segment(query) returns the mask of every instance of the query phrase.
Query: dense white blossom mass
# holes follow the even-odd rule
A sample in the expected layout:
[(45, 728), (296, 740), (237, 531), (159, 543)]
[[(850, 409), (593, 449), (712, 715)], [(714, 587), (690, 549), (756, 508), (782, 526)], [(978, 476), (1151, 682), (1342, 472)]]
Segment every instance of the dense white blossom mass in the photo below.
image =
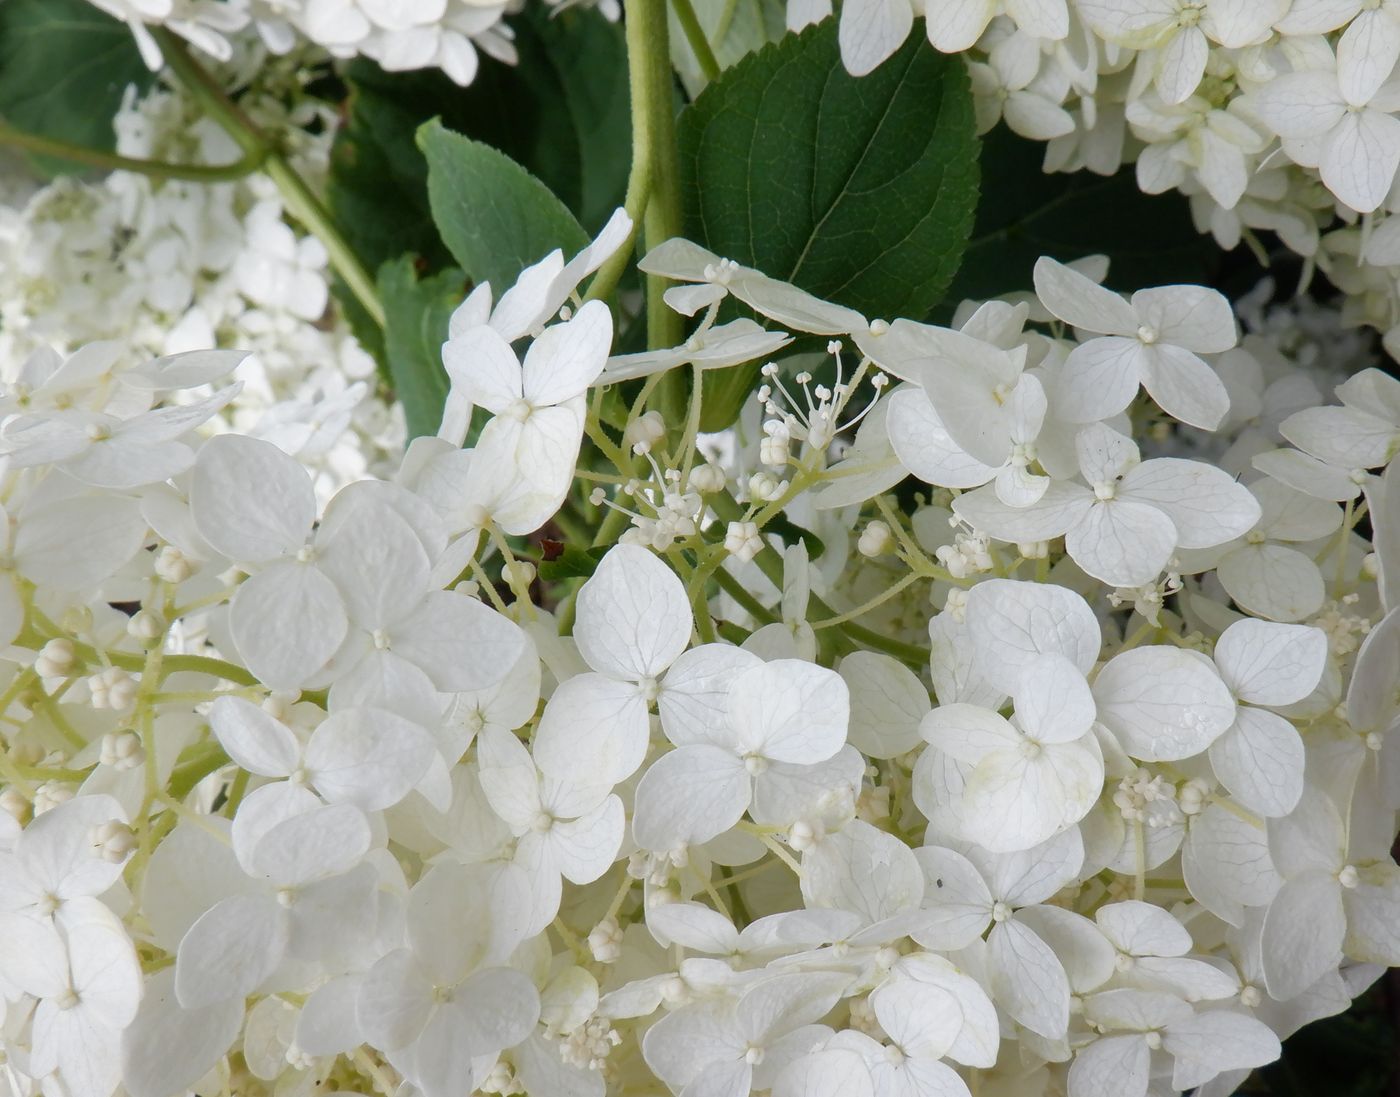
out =
[[(624, 214), (578, 263), (546, 257), (492, 311), (485, 288), (459, 309), (443, 352), (454, 379), (442, 436), (414, 441), (397, 471), (318, 500), (311, 471), (272, 440), (208, 429), (238, 392), (241, 352), (189, 351), (127, 366), (102, 347), (34, 351), (5, 398), (7, 564), (0, 951), (12, 1091), (149, 1097), (268, 1084), (286, 1092), (620, 1094), (942, 1097), (979, 1092), (1107, 1097), (1191, 1090), (1224, 1095), (1306, 1021), (1339, 1011), (1400, 954), (1400, 870), (1389, 856), (1397, 812), (1393, 475), (1399, 384), (1373, 368), (1352, 376), (1327, 406), (1325, 363), (1240, 329), (1226, 299), (1196, 286), (1149, 287), (1126, 300), (1075, 269), (1043, 261), (1035, 299), (964, 306), (955, 329), (866, 319), (675, 240), (646, 262), (712, 288), (700, 332), (673, 356), (705, 366), (720, 297), (734, 292), (782, 329), (750, 323), (744, 339), (816, 331), (848, 372), (828, 385), (774, 371), (727, 439), (700, 439), (693, 424), (629, 423), (630, 456), (586, 411), (610, 377), (651, 367), (610, 353), (610, 314), (591, 303), (552, 314), (626, 234)], [(623, 532), (573, 598), (547, 608), (504, 536), (548, 523), (576, 475), (584, 430), (598, 432), (620, 468), (585, 471)], [(927, 484), (906, 516), (885, 493), (910, 472)], [(544, 283), (548, 297), (512, 330), (505, 304)], [(473, 449), (456, 448), (470, 403), (491, 413)], [(813, 532), (795, 539), (765, 528), (780, 513)], [(1308, 397), (1266, 416), (1279, 385)]]
[[(920, 316), (870, 318), (677, 236), (640, 260), (693, 328), (682, 343), (636, 351), (615, 311), (581, 286), (635, 243), (623, 209), (579, 252), (543, 255), (510, 286), (476, 285), (454, 312), (440, 353), (447, 392), (439, 431), (411, 440), (332, 293), (331, 256), (264, 174), (210, 184), (117, 171), (95, 180), (3, 178), (0, 236), (0, 1096), (179, 1097), (185, 1094), (566, 1097), (1227, 1097), (1306, 1023), (1342, 1012), (1400, 957), (1400, 690), (1400, 385), (1371, 344), (1399, 351), (1400, 5), (1391, 0), (845, 0), (836, 16), (845, 68), (868, 74), (916, 32), (967, 61), (979, 122), (1046, 142), (1046, 170), (1135, 171), (1143, 191), (1186, 193), (1200, 229), (1228, 249), (1270, 231), (1341, 289), (1338, 302), (1275, 304), (1271, 279), (1240, 301), (1194, 285), (1122, 287), (1102, 258), (1039, 261), (1021, 293), (959, 304), (947, 326)], [(299, 84), (302, 51), (473, 81), (480, 52), (514, 62), (507, 5), (461, 0), (92, 0), (128, 24), (155, 69), (162, 26), (221, 62), (253, 49), (262, 68), (239, 102), (318, 186), (340, 119)], [(230, 164), (240, 150), (172, 84), (126, 97), (115, 121), (120, 155), (183, 164)], [(733, 426), (701, 432), (703, 376), (741, 363), (764, 363)], [(692, 375), (680, 416), (645, 409), (672, 370)], [(788, 0), (790, 27), (833, 14), (821, 0)]]

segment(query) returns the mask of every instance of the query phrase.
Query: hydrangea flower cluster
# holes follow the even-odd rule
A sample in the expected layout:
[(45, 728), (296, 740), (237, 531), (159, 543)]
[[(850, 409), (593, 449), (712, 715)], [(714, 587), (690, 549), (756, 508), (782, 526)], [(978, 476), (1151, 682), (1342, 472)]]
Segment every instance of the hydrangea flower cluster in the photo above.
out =
[[(374, 389), (375, 366), (338, 310), (329, 310), (330, 276), (325, 249), (317, 238), (296, 231), (286, 222), (283, 198), (265, 175), (253, 174), (217, 185), (117, 171), (89, 183), (64, 175), (43, 186), (18, 187), (0, 209), (0, 375), (18, 384), (26, 357), (41, 346), (66, 351), (101, 340), (132, 361), (218, 345), (237, 346), (251, 353), (235, 370), (244, 387), (237, 403), (221, 410), (221, 421), (238, 431), (274, 442), (315, 470), (322, 497), (366, 474), (385, 474), (405, 441), (402, 411), (389, 406)], [(140, 98), (129, 91), (114, 121), (118, 152), (126, 157), (198, 165), (225, 165), (238, 160), (238, 146), (179, 89), (159, 87)], [(313, 180), (324, 176), (335, 126), (329, 107), (299, 92), (294, 69), (263, 65), (254, 93), (243, 102), (259, 124), (286, 133), (296, 167)]]
[[(1133, 163), (1141, 190), (1153, 194), (1176, 190), (1189, 196), (1196, 225), (1229, 251), (1244, 242), (1262, 254), (1258, 233), (1273, 234), (1348, 293), (1350, 319), (1385, 332), (1391, 352), (1400, 347), (1400, 266), (1394, 229), (1384, 227), (1395, 205), (1393, 189), (1400, 162), (1400, 107), (1394, 69), (1400, 54), (1400, 10), (1388, 3), (1323, 0), (1006, 0), (946, 0), (922, 6), (901, 0), (857, 0), (840, 5), (841, 58), (852, 74), (867, 74), (898, 49), (914, 29), (916, 8), (933, 48), (966, 55), (982, 132), (1002, 122), (1020, 136), (1047, 142), (1045, 170), (1111, 173)], [(798, 26), (831, 15), (831, 4), (791, 1), (788, 24)]]
[(144, 58), (153, 70), (161, 68), (164, 54), (149, 27), (164, 26), (216, 60), (229, 60), (241, 36), (253, 35), (275, 54), (285, 54), (308, 41), (337, 57), (367, 56), (391, 72), (438, 67), (459, 84), (471, 84), (480, 65), (479, 51), (512, 64), (516, 59), (511, 33), (502, 20), (510, 5), (504, 2), (479, 3), (474, 0), (91, 0), (96, 6), (130, 25)]
[[(1400, 955), (1396, 698), (1400, 383), (1370, 367), (1336, 388), (1258, 333), (1243, 340), (1226, 299), (1192, 285), (1110, 292), (1102, 263), (1037, 265), (1034, 293), (962, 307), (952, 327), (865, 317), (677, 238), (642, 263), (678, 282), (667, 301), (702, 321), (681, 347), (615, 356), (612, 313), (576, 288), (631, 237), (623, 212), (578, 256), (548, 255), (498, 297), (481, 284), (456, 312), (442, 356), (453, 385), (439, 435), (410, 443), (397, 470), (318, 500), (309, 469), (271, 441), (209, 427), (238, 392), (238, 352), (190, 351), (131, 366), (100, 345), (34, 354), (4, 400), (5, 571), (1, 580), (0, 969), (6, 1078), (16, 1094), (161, 1097), (190, 1092), (577, 1095), (674, 1092), (689, 1097), (1227, 1094), (1301, 1025), (1342, 1009)], [(702, 437), (698, 383), (684, 417), (670, 422), (645, 406), (672, 366), (705, 370), (772, 354), (797, 336), (830, 340), (806, 371), (769, 367), (738, 426)], [(599, 552), (567, 544), (570, 581), (519, 555), (520, 535), (568, 529), (591, 491)], [(765, 319), (716, 322), (731, 295)], [(619, 383), (640, 378), (642, 394), (618, 408)], [(489, 419), (463, 450), (473, 406)]]

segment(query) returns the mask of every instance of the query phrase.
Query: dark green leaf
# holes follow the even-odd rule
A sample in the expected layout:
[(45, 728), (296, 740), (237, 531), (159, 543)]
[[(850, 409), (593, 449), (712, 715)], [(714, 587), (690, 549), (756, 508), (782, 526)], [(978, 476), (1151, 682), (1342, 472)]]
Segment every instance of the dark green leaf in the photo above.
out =
[(791, 545), (800, 541), (805, 543), (809, 558), (814, 560), (825, 553), (825, 543), (815, 534), (809, 530), (792, 522), (785, 516), (780, 514), (768, 521), (764, 528), (766, 533), (778, 534), (786, 544)]
[(552, 560), (541, 561), (538, 565), (538, 574), (541, 579), (551, 581), (572, 578), (587, 578), (593, 574), (599, 562), (609, 546), (585, 549), (567, 546), (558, 557)]
[(540, 6), (514, 22), (518, 65), (485, 64), (472, 85), (460, 93), (460, 106), (454, 116), (443, 115), (448, 127), (487, 143), (507, 154), (539, 179), (571, 209), (587, 232), (597, 232), (623, 199), (630, 165), (631, 138), (627, 61), (622, 29), (594, 10), (572, 9), (553, 14)]
[[(0, 117), (16, 129), (108, 152), (116, 147), (112, 122), (128, 84), (144, 91), (154, 78), (144, 64), (128, 27), (83, 0), (3, 0), (0, 4)], [(69, 162), (35, 158), (46, 171), (71, 173), (75, 166)]]
[(348, 66), (346, 74), (350, 88), (348, 117), (332, 148), (327, 197), (334, 216), (362, 261), (371, 269), (409, 251), (421, 256), (431, 269), (439, 269), (452, 261), (433, 224), (428, 198), (426, 162), (413, 137), (420, 123), (437, 114), (448, 114), (450, 123), (456, 122), (448, 110), (455, 85), (439, 72), (386, 74), (370, 61), (358, 60)]
[(385, 351), (396, 395), (403, 404), (410, 438), (437, 432), (450, 382), (441, 359), (441, 344), (446, 340), (450, 316), (463, 297), (464, 275), (453, 268), (419, 281), (413, 256), (404, 256), (382, 265), (378, 273), (378, 291), (386, 312)]
[(1108, 178), (1086, 172), (1047, 174), (1041, 168), (1045, 145), (1021, 138), (1000, 127), (983, 138), (982, 159), (983, 194), (972, 235), (947, 302), (951, 305), (964, 298), (981, 299), (1030, 288), (1035, 260), (1045, 254), (1064, 261), (1098, 253), (1110, 256), (1110, 284), (1124, 288), (1209, 280), (1219, 253), (1210, 238), (1196, 231), (1186, 198), (1178, 194), (1154, 196), (1140, 192), (1131, 166)]
[[(931, 51), (916, 31), (902, 49), (867, 77), (853, 78), (841, 67), (835, 20), (826, 20), (740, 61), (709, 86), (683, 114), (680, 121), (681, 169), (689, 235), (722, 255), (791, 282), (823, 298), (861, 310), (871, 317), (924, 317), (940, 299), (956, 271), (977, 203), (978, 165), (971, 96), (963, 61)], [(757, 366), (707, 376), (704, 407), (707, 430), (732, 421)]]
[(418, 129), (418, 143), (427, 158), (429, 198), (435, 224), (445, 244), (475, 284), (490, 281), (497, 294), (511, 285), (521, 270), (558, 247), (570, 255), (585, 246), (589, 239), (565, 205), (542, 183), (513, 160), (488, 145), (451, 132), (434, 119)]

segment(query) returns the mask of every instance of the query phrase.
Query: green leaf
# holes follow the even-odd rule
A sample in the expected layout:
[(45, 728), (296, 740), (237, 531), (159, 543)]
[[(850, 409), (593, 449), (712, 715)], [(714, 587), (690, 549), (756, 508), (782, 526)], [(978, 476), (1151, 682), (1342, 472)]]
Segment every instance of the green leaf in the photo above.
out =
[(490, 146), (448, 131), (436, 119), (420, 127), (416, 138), (428, 161), (428, 190), (433, 219), (445, 244), (474, 283), (490, 281), (497, 295), (511, 285), (521, 270), (558, 247), (571, 255), (586, 246), (588, 238), (571, 212), (546, 186), (511, 159)]
[(538, 565), (538, 574), (541, 579), (551, 581), (572, 578), (588, 578), (593, 574), (602, 557), (610, 546), (583, 549), (572, 546), (565, 546), (559, 556), (551, 560), (542, 560)]
[(513, 23), (519, 64), (485, 64), (472, 85), (460, 92), (460, 105), (454, 117), (443, 118), (450, 128), (496, 147), (532, 173), (568, 206), (589, 233), (597, 232), (623, 200), (630, 166), (631, 140), (627, 57), (623, 29), (593, 9), (566, 9), (555, 14), (539, 5)]
[[(112, 122), (128, 84), (144, 92), (154, 78), (143, 62), (128, 27), (83, 0), (0, 0), (0, 118), (23, 131), (105, 151), (116, 148)], [(34, 158), (45, 171), (72, 173), (75, 167), (67, 161)]]
[[(963, 61), (933, 52), (916, 31), (894, 56), (868, 76), (853, 79), (841, 66), (835, 20), (826, 20), (740, 61), (709, 86), (680, 117), (681, 177), (689, 235), (718, 253), (872, 317), (924, 317), (937, 304), (956, 271), (973, 219), (978, 190), (978, 162), (971, 94)], [(704, 404), (706, 430), (729, 424), (751, 386), (757, 365), (707, 374)]]
[(363, 58), (351, 63), (345, 72), (350, 89), (347, 119), (332, 147), (326, 200), (356, 253), (369, 269), (376, 270), (385, 262), (409, 251), (418, 255), (434, 270), (450, 264), (452, 257), (440, 240), (429, 209), (427, 164), (413, 137), (420, 123), (445, 110), (454, 84), (439, 72), (388, 74)]
[(1086, 172), (1046, 174), (1042, 169), (1044, 144), (1023, 139), (1000, 127), (983, 137), (982, 160), (983, 195), (962, 265), (946, 302), (950, 306), (965, 298), (982, 299), (1031, 288), (1034, 262), (1043, 254), (1065, 261), (1100, 253), (1110, 256), (1110, 284), (1124, 287), (1210, 281), (1220, 253), (1209, 237), (1196, 231), (1186, 198), (1178, 194), (1154, 196), (1140, 192), (1131, 166), (1108, 178)]
[(464, 277), (460, 270), (450, 269), (419, 281), (413, 256), (406, 255), (381, 265), (377, 279), (378, 291), (386, 312), (385, 351), (396, 395), (404, 407), (409, 438), (437, 432), (450, 382), (442, 363), (441, 346), (446, 341), (450, 316), (463, 297)]
[(433, 225), (428, 196), (428, 167), (413, 137), (422, 123), (439, 116), (448, 129), (486, 143), (509, 155), (558, 195), (590, 233), (600, 228), (623, 198), (630, 161), (630, 121), (625, 47), (621, 28), (593, 10), (571, 9), (554, 16), (534, 9), (512, 21), (520, 64), (511, 66), (486, 57), (474, 83), (463, 89), (437, 70), (388, 73), (364, 58), (349, 63), (343, 72), (350, 90), (346, 120), (333, 145), (327, 197), (355, 250), (372, 269), (408, 250), (419, 253), (434, 271), (452, 262)]

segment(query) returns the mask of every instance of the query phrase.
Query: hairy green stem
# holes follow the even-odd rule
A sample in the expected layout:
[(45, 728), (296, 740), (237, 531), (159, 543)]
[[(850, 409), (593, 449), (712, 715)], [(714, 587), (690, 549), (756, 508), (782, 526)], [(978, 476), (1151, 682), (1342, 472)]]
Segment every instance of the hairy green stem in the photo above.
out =
[(0, 145), (20, 149), (35, 154), (109, 171), (126, 171), (154, 178), (213, 183), (237, 180), (259, 169), (265, 157), (261, 151), (247, 154), (234, 163), (223, 165), (192, 165), (129, 157), (25, 132), (0, 124)]

